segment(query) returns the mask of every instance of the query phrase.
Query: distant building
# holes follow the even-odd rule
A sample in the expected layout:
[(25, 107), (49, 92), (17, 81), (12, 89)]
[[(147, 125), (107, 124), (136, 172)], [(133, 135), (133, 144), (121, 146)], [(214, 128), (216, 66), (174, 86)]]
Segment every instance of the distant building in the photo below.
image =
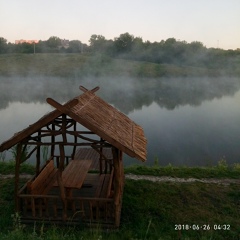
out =
[(15, 44), (29, 43), (30, 44), (37, 43), (40, 41), (38, 40), (26, 40), (20, 39), (22, 40), (15, 40)]
[(69, 48), (69, 40), (63, 39), (61, 39), (61, 46), (59, 47), (62, 47), (66, 49)]

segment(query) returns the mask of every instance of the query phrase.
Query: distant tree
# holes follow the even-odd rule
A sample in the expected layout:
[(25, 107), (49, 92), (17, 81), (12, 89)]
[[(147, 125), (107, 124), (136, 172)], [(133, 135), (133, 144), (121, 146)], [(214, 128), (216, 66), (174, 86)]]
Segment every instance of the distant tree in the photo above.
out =
[(103, 52), (107, 49), (106, 48), (107, 41), (104, 36), (100, 35), (93, 34), (90, 38), (89, 43), (90, 41), (90, 47), (91, 51), (96, 52)]
[(121, 34), (120, 35), (120, 36), (114, 39), (114, 45), (117, 53), (126, 53), (131, 51), (132, 49), (134, 38), (134, 36), (129, 34), (128, 31), (127, 33)]
[(7, 53), (8, 51), (8, 47), (7, 40), (2, 37), (0, 37), (0, 53)]
[(48, 47), (52, 49), (58, 49), (56, 48), (60, 47), (61, 43), (61, 39), (59, 37), (53, 36), (49, 38), (46, 42)]
[(201, 50), (205, 48), (203, 44), (204, 43), (202, 43), (198, 41), (194, 41), (190, 43), (189, 46), (192, 51), (197, 51)]
[(83, 49), (83, 45), (82, 45), (81, 41), (77, 40), (73, 40), (69, 42), (69, 49), (68, 47), (67, 52), (74, 53), (81, 53)]

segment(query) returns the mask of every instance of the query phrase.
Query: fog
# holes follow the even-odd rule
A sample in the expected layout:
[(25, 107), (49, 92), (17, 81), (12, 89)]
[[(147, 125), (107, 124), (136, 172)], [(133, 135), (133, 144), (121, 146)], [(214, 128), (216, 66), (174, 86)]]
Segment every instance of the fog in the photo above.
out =
[[(53, 108), (46, 103), (46, 98), (50, 97), (62, 103), (82, 93), (79, 89), (80, 84), (89, 89), (100, 86), (100, 90), (96, 94), (126, 114), (138, 124), (142, 126), (148, 140), (148, 149), (147, 164), (152, 165), (157, 158), (160, 165), (166, 165), (170, 163), (174, 165), (184, 165), (191, 166), (213, 164), (224, 158), (229, 163), (239, 162), (240, 152), (240, 128), (239, 124), (240, 114), (240, 79), (231, 77), (199, 78), (195, 77), (177, 78), (152, 78), (108, 77), (87, 76), (80, 78), (67, 78), (36, 76), (23, 77), (0, 77), (0, 112), (1, 116), (0, 123), (0, 142), (6, 140), (16, 132), (20, 131), (40, 118)], [(138, 163), (135, 159), (124, 157), (125, 164)]]
[(34, 102), (46, 103), (46, 98), (50, 97), (62, 103), (80, 94), (79, 86), (82, 85), (89, 89), (100, 86), (100, 90), (96, 93), (105, 100), (116, 107), (121, 111), (127, 114), (135, 110), (140, 109), (144, 106), (148, 106), (154, 102), (158, 104), (160, 107), (172, 110), (184, 105), (197, 106), (201, 105), (203, 101), (208, 101), (225, 96), (233, 96), (240, 88), (240, 80), (237, 78), (216, 77), (218, 78), (196, 78), (191, 77), (183, 78), (140, 78), (140, 79), (125, 77), (117, 77), (113, 79), (112, 77), (86, 77), (79, 80), (78, 79), (37, 76), (27, 77), (0, 77), (0, 109), (4, 109), (8, 107), (10, 102), (23, 102), (27, 103)]

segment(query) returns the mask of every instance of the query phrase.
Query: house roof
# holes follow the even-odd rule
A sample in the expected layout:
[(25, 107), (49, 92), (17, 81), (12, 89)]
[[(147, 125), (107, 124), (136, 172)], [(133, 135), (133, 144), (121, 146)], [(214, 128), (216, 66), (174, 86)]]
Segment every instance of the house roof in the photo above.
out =
[(20, 132), (17, 133), (11, 138), (0, 145), (0, 150), (1, 152), (10, 148), (27, 137), (36, 132), (63, 113), (67, 115), (77, 122), (101, 137), (111, 144), (130, 156), (138, 159), (142, 161), (146, 161), (146, 147), (147, 141), (144, 135), (143, 129), (124, 114), (112, 106), (96, 95), (94, 93), (98, 88), (89, 91), (84, 88), (80, 88), (84, 91), (84, 93), (63, 105), (50, 98), (46, 101), (57, 109), (45, 115), (36, 122)]

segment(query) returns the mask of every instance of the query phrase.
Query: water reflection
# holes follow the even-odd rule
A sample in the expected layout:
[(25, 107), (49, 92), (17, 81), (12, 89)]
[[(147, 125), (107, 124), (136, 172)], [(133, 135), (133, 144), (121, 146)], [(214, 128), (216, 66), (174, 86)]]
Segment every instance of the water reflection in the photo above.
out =
[(148, 147), (148, 158), (151, 159), (157, 158), (161, 164), (166, 165), (170, 163), (176, 165), (199, 166), (216, 164), (220, 159), (226, 159), (228, 163), (235, 163), (240, 161), (240, 128), (239, 124), (240, 116), (239, 100), (240, 96), (240, 90), (232, 97), (224, 97), (221, 99), (215, 99), (210, 102), (206, 101), (200, 106), (196, 107), (188, 105), (183, 106), (173, 111), (161, 108), (155, 103), (148, 107), (143, 108), (142, 111), (135, 111), (128, 116), (137, 121), (147, 130), (146, 133), (149, 144)]
[[(95, 79), (91, 78), (78, 80), (40, 77), (33, 78), (1, 78), (0, 85), (0, 142), (6, 140), (16, 132), (21, 130), (37, 120), (52, 109), (44, 100), (49, 96), (60, 102), (64, 102), (74, 97), (80, 93), (79, 84), (91, 89), (99, 84), (100, 88), (97, 94), (105, 100), (125, 113), (144, 128), (148, 141), (148, 163), (152, 164), (156, 157), (162, 165), (169, 164), (194, 166), (198, 165), (215, 164), (222, 158), (226, 158), (229, 163), (238, 162), (240, 154), (240, 128), (239, 124), (240, 116), (240, 79), (232, 78), (227, 79), (223, 78), (203, 79), (198, 78), (154, 79), (133, 79), (121, 78), (115, 79), (101, 78)], [(137, 163), (137, 161), (126, 158), (124, 163)]]

